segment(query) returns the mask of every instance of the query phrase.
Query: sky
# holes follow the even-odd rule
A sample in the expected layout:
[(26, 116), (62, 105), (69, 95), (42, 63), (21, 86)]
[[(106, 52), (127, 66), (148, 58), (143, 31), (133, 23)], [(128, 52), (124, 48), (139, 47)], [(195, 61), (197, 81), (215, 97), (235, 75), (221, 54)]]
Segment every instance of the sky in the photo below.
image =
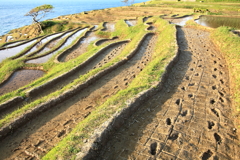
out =
[[(95, 2), (105, 1), (109, 1), (109, 0), (34, 0), (35, 3), (36, 2), (47, 3), (56, 2), (54, 3), (59, 2), (66, 2), (70, 3), (72, 1), (72, 2), (77, 1), (83, 1), (81, 2), (88, 1), (94, 1), (92, 2), (96, 1)], [(0, 0), (0, 2), (18, 2), (16, 1), (21, 2), (32, 2), (33, 0)], [(110, 0), (112, 1), (115, 1), (118, 2), (123, 0)]]

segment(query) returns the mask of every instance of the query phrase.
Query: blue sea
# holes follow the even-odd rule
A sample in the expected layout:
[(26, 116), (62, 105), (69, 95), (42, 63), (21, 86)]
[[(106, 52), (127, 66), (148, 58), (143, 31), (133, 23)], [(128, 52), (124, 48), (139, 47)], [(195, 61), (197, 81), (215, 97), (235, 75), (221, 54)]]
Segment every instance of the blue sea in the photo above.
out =
[[(123, 1), (121, 0), (33, 0), (0, 0), (0, 35), (7, 34), (10, 30), (21, 27), (26, 25), (30, 25), (32, 22), (32, 18), (28, 16), (24, 16), (25, 14), (31, 10), (31, 9), (44, 4), (50, 4), (54, 6), (53, 12), (52, 13), (48, 13), (43, 20), (55, 18), (62, 15), (66, 15), (70, 14), (79, 13), (85, 11), (86, 11), (109, 8), (122, 6), (126, 6), (126, 4), (120, 1)], [(134, 0), (134, 3), (138, 3), (148, 1), (146, 0)], [(133, 0), (129, 0), (130, 2)]]

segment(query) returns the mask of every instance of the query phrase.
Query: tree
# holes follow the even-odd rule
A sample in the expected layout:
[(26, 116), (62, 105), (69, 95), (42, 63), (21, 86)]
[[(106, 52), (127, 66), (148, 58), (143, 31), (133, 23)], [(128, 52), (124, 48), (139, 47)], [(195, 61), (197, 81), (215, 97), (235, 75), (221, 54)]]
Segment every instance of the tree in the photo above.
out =
[[(36, 7), (32, 9), (26, 14), (24, 15), (27, 16), (32, 16), (33, 22), (33, 23), (37, 24), (41, 32), (42, 32), (42, 28), (40, 22), (39, 22), (44, 16), (45, 18), (46, 13), (51, 12), (54, 7), (51, 5), (46, 4), (44, 5), (43, 5)], [(41, 17), (37, 17), (39, 16), (41, 15)]]
[(127, 6), (130, 1), (131, 5), (134, 3), (134, 0), (131, 0), (131, 3), (130, 0), (122, 0), (124, 1), (120, 1), (126, 4)]
[(128, 0), (122, 0), (124, 1), (120, 1), (126, 4), (127, 6), (128, 4)]

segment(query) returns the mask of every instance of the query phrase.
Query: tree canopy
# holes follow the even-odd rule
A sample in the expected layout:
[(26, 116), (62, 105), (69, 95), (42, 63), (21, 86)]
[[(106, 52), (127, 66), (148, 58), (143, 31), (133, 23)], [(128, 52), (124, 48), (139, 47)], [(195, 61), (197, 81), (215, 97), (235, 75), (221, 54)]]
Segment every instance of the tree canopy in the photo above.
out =
[(127, 5), (129, 4), (127, 3), (131, 3), (131, 6), (134, 2), (134, 0), (131, 0), (132, 1), (130, 2), (130, 0), (124, 0), (120, 1), (124, 3)]
[[(43, 5), (36, 7), (32, 9), (26, 14), (24, 15), (27, 16), (32, 16), (33, 22), (35, 25), (36, 23), (39, 28), (39, 30), (43, 31), (42, 30), (42, 29), (41, 25), (39, 21), (44, 17), (45, 17), (46, 13), (51, 12), (54, 7), (52, 5), (47, 4)], [(37, 17), (40, 15), (41, 15), (41, 17)]]
[[(46, 14), (46, 13), (51, 12), (54, 7), (52, 5), (46, 4), (44, 5), (42, 5), (34, 8), (29, 11), (25, 16), (31, 16), (33, 17), (33, 21), (37, 23), (39, 22), (39, 20), (43, 18)], [(41, 17), (37, 19), (37, 15), (38, 17), (39, 15), (43, 15)]]

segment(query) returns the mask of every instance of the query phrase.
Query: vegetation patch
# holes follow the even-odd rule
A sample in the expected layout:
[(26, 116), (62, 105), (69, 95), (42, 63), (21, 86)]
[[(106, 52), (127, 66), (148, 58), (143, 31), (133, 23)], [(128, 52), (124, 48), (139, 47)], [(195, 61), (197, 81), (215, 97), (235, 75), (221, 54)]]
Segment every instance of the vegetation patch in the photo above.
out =
[(215, 43), (219, 48), (223, 54), (227, 62), (229, 68), (229, 72), (231, 81), (231, 88), (233, 91), (233, 98), (235, 103), (234, 103), (238, 112), (240, 111), (240, 60), (239, 62), (240, 56), (240, 50), (239, 46), (240, 42), (240, 37), (232, 33), (231, 29), (227, 27), (220, 27), (218, 28), (212, 32), (211, 37)]

